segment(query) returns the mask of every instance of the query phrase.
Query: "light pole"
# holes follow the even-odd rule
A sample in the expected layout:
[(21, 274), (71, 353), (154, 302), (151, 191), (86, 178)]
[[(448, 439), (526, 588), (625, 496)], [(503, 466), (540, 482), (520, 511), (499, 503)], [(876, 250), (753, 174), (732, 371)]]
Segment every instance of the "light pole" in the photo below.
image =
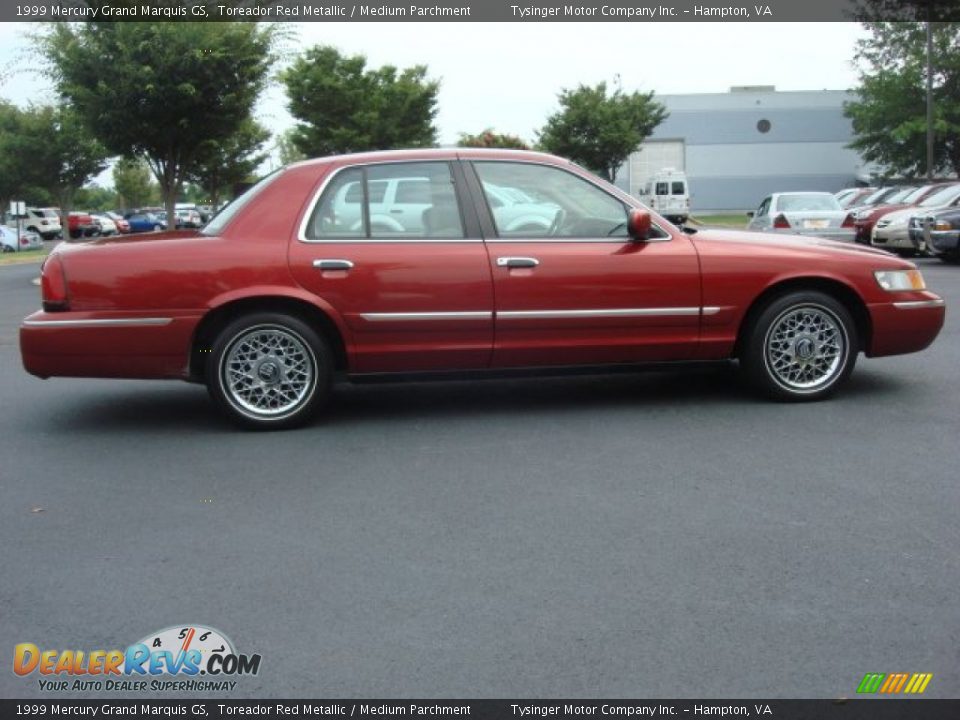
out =
[(927, 177), (928, 181), (933, 179), (934, 171), (934, 116), (932, 86), (932, 53), (933, 49), (932, 18), (932, 2), (928, 2), (927, 7), (926, 38), (926, 123), (927, 127), (926, 142), (926, 155)]

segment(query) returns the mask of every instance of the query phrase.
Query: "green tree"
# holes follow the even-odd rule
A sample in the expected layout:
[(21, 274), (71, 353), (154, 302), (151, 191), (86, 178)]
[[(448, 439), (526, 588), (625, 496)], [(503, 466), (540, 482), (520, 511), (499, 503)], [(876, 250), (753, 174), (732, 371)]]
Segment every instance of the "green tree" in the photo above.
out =
[(279, 36), (275, 27), (245, 22), (187, 23), (95, 22), (54, 24), (40, 41), (60, 93), (75, 105), (92, 130), (113, 154), (129, 157), (144, 157), (158, 181), (168, 213), (172, 216), (177, 196), (194, 162), (210, 142), (230, 137), (249, 116), (258, 96), (267, 81)]
[(74, 204), (79, 208), (92, 211), (102, 211), (111, 210), (116, 207), (116, 203), (117, 195), (115, 191), (100, 186), (95, 183), (78, 189), (75, 194), (74, 199)]
[[(855, 92), (857, 99), (846, 104), (844, 113), (851, 119), (855, 138), (850, 145), (866, 159), (883, 165), (890, 174), (921, 177), (926, 171), (926, 29), (923, 23), (872, 22), (864, 24), (870, 35), (857, 43), (855, 58), (860, 74), (860, 85)], [(933, 23), (933, 50), (934, 166), (939, 173), (948, 170), (960, 174), (960, 22)]]
[(189, 173), (188, 177), (203, 189), (206, 196), (214, 207), (218, 207), (224, 192), (229, 193), (233, 186), (248, 179), (269, 155), (261, 149), (270, 137), (270, 132), (256, 121), (247, 118), (236, 131), (225, 138), (207, 142), (198, 154), (197, 160)]
[(299, 120), (291, 136), (296, 148), (309, 157), (360, 151), (404, 147), (427, 147), (436, 144), (435, 120), (439, 82), (427, 79), (427, 67), (420, 65), (401, 70), (389, 65), (374, 69), (366, 69), (366, 58), (361, 55), (347, 56), (330, 46), (314, 46), (295, 61), (281, 76), (287, 91), (290, 113)]
[(464, 133), (460, 133), (459, 139), (457, 145), (461, 147), (502, 148), (507, 148), (529, 150), (530, 146), (517, 136), (508, 134), (494, 132), (492, 128), (487, 128), (475, 135)]
[(69, 213), (73, 206), (75, 193), (107, 166), (108, 151), (89, 131), (76, 112), (70, 106), (62, 105), (57, 107), (46, 106), (32, 108), (22, 113), (25, 134), (23, 148), (36, 176), (32, 181), (55, 198), (60, 208), (64, 228)]
[(115, 163), (112, 173), (114, 186), (117, 196), (117, 204), (124, 210), (155, 204), (160, 198), (158, 187), (154, 181), (149, 166), (141, 158), (123, 158)]
[(654, 93), (625, 93), (619, 88), (610, 94), (604, 81), (593, 87), (582, 85), (573, 90), (563, 89), (559, 95), (560, 110), (548, 118), (546, 124), (539, 134), (539, 144), (545, 150), (571, 159), (612, 182), (615, 178), (617, 170), (668, 115), (664, 106), (653, 99)]
[(293, 137), (294, 133), (294, 129), (288, 129), (278, 135), (276, 145), (281, 165), (286, 165), (306, 159), (306, 155), (300, 151), (294, 143)]

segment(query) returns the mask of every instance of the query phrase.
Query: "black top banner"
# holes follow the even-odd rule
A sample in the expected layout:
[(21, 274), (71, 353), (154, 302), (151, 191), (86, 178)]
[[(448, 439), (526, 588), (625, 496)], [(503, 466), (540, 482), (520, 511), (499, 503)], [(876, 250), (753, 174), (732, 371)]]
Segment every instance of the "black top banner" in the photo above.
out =
[(504, 700), (385, 700), (217, 700), (58, 700), (41, 700), (0, 700), (0, 714), (3, 718), (116, 717), (176, 717), (215, 720), (226, 718), (318, 717), (363, 720), (371, 718), (394, 720), (398, 718), (500, 720), (637, 720), (644, 718), (769, 718), (773, 720), (955, 720), (960, 714), (960, 701), (956, 700), (753, 700)]
[(337, 0), (217, 0), (206, 2), (166, 0), (61, 1), (39, 0), (35, 2), (4, 3), (0, 10), (0, 21), (92, 21), (97, 22), (162, 21), (381, 22), (441, 21), (470, 22), (798, 22), (903, 21), (960, 21), (960, 0), (764, 0), (663, 0), (581, 0), (568, 3), (536, 0), (372, 0), (368, 3)]

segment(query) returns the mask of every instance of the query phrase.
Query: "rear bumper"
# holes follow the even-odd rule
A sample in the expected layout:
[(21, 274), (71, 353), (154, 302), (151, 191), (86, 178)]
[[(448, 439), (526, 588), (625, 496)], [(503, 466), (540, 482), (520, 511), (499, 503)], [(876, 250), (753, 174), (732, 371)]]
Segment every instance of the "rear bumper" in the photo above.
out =
[(872, 326), (872, 335), (869, 345), (865, 350), (867, 356), (874, 357), (909, 353), (923, 350), (931, 344), (939, 333), (944, 323), (945, 315), (945, 304), (942, 298), (933, 293), (925, 291), (911, 294), (901, 300), (868, 305)]
[(26, 318), (20, 328), (20, 346), (23, 365), (28, 373), (43, 378), (54, 376), (120, 378), (185, 378), (188, 374), (189, 351), (194, 331), (200, 318), (194, 315), (171, 316), (163, 313), (148, 316), (115, 313), (65, 312), (50, 313), (39, 311)]

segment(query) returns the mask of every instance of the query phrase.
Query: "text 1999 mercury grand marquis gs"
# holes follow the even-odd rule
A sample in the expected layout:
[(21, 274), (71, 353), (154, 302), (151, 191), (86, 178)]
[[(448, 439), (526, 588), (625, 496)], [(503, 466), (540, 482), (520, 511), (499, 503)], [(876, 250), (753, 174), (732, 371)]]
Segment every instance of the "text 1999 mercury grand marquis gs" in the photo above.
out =
[(736, 232), (682, 232), (627, 195), (564, 159), (538, 153), (463, 149), (380, 152), (298, 162), (266, 177), (198, 231), (179, 231), (58, 246), (41, 270), (43, 309), (25, 319), (20, 331), (24, 368), (38, 377), (178, 378), (205, 382), (217, 404), (239, 423), (258, 428), (288, 427), (306, 421), (328, 396), (334, 375), (397, 374), (736, 359), (751, 384), (779, 400), (819, 400), (836, 390), (852, 370), (858, 353), (880, 356), (919, 351), (932, 342), (944, 323), (944, 300), (927, 290), (916, 266), (883, 251), (823, 240)]

